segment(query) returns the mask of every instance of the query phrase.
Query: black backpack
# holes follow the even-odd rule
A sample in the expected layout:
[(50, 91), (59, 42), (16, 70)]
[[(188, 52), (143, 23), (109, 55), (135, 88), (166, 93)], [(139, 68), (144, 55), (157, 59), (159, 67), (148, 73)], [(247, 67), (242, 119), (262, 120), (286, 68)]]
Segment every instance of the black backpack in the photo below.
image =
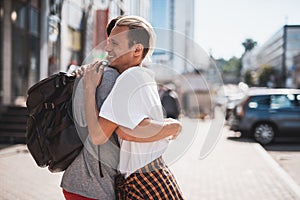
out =
[(60, 72), (38, 82), (28, 90), (28, 95), (26, 104), (29, 112), (29, 117), (27, 121), (26, 141), (28, 149), (39, 167), (47, 167), (52, 172), (58, 172), (63, 171), (68, 167), (81, 151), (83, 147), (82, 138), (78, 134), (73, 120), (72, 107), (72, 95), (75, 82), (75, 76), (70, 76), (66, 73)]

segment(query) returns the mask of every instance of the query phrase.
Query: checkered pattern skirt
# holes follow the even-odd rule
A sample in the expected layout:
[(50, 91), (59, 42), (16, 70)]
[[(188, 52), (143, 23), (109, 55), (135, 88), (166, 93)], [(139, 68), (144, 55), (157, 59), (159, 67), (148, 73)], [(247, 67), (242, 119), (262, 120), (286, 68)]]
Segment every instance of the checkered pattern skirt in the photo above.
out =
[(161, 157), (160, 157), (142, 168), (133, 173), (128, 177), (124, 180), (124, 175), (119, 174), (116, 178), (116, 195), (118, 200), (139, 200), (143, 199), (168, 200), (179, 200), (184, 199), (181, 191), (174, 177), (174, 176)]

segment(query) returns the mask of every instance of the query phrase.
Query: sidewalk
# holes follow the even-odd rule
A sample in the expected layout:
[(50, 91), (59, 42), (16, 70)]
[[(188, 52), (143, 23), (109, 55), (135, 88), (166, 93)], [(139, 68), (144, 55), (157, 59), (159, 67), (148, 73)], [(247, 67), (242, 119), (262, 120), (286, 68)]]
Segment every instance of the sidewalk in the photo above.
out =
[(64, 200), (61, 188), (59, 186), (62, 173), (50, 173), (47, 168), (42, 168), (38, 167), (33, 159), (27, 150), (26, 145), (16, 145), (0, 150), (0, 175), (1, 179), (0, 184), (0, 200), (43, 200), (41, 199), (50, 200)]
[[(261, 199), (276, 200), (280, 199), (289, 200), (300, 200), (300, 188), (279, 166), (265, 151), (259, 144), (243, 141), (239, 141), (231, 140), (226, 137), (230, 134), (225, 128), (221, 137), (213, 151), (204, 159), (200, 160), (199, 157), (202, 135), (205, 130), (210, 127), (210, 122), (200, 122), (199, 129), (196, 137), (193, 143), (183, 156), (171, 165), (171, 167), (187, 199), (198, 200), (252, 200)], [(46, 169), (38, 168), (31, 156), (27, 151), (25, 145), (16, 145), (0, 150), (0, 200), (15, 200), (19, 199), (26, 200), (59, 200), (64, 199), (59, 185), (62, 173), (51, 173)], [(176, 142), (181, 143), (183, 138), (193, 130), (189, 130), (193, 123), (198, 123), (194, 120), (184, 119), (184, 126), (183, 131)]]
[(210, 124), (203, 123), (196, 139), (191, 147), (183, 157), (171, 166), (182, 189), (187, 199), (200, 200), (254, 200), (258, 199), (279, 200), (300, 200), (300, 187), (273, 159), (259, 144), (245, 140), (228, 139), (233, 135), (227, 128), (223, 128), (222, 136), (213, 150), (207, 157), (201, 160), (199, 158), (201, 143), (201, 135)]

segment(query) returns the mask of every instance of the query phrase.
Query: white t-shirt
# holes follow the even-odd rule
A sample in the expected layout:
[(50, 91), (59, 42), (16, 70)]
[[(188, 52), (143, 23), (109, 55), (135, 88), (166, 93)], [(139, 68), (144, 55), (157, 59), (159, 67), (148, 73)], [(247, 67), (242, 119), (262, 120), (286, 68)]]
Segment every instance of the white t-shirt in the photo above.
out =
[[(145, 118), (148, 118), (159, 121), (163, 121), (163, 115), (161, 103), (158, 93), (157, 86), (155, 81), (153, 72), (146, 68), (137, 66), (128, 69), (119, 76), (110, 94), (104, 102), (100, 111), (99, 116), (107, 119), (117, 124), (128, 128), (133, 129)], [(119, 169), (121, 173), (125, 173), (126, 177), (138, 169), (153, 161), (164, 153), (169, 143), (169, 139), (163, 139), (155, 142), (145, 143), (139, 143), (122, 140), (120, 140), (120, 158)]]

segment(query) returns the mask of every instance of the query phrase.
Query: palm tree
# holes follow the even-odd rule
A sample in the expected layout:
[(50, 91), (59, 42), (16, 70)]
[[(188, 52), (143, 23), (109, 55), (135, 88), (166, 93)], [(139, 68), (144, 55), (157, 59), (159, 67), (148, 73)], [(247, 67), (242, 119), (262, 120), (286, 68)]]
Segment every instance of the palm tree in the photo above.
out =
[(250, 38), (248, 38), (242, 43), (243, 47), (244, 45), (245, 51), (244, 53), (248, 51), (251, 51), (257, 44), (257, 42)]

